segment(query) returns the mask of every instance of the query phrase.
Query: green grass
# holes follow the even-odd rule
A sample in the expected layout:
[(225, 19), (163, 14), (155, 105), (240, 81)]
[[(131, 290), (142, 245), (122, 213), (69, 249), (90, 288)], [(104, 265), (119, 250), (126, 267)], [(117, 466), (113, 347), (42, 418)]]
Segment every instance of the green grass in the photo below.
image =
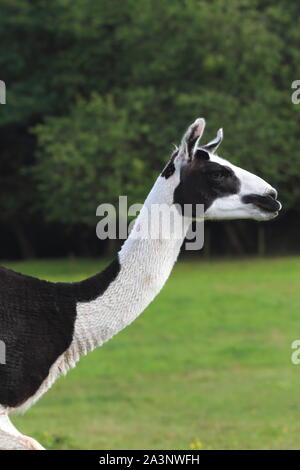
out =
[[(24, 416), (14, 416), (13, 421), (22, 432), (39, 439), (47, 448), (103, 449), (187, 449), (192, 444), (217, 449), (296, 449), (300, 447), (300, 367), (291, 364), (291, 342), (300, 338), (300, 258), (283, 258), (279, 259), (200, 262), (181, 262), (177, 264), (165, 288), (146, 311), (130, 326), (102, 347), (82, 359), (76, 368), (65, 377), (58, 380), (51, 390), (31, 409)], [(53, 280), (78, 280), (95, 272), (103, 267), (103, 260), (54, 260), (25, 263), (6, 263), (6, 265), (22, 272)]]

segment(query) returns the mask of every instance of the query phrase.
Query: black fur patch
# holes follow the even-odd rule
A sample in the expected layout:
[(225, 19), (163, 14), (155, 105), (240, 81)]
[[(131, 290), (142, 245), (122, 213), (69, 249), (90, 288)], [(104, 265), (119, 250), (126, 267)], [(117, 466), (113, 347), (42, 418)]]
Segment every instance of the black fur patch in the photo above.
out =
[(206, 160), (209, 160), (210, 156), (209, 158), (209, 153), (205, 150), (201, 148), (197, 148), (195, 152), (194, 157), (195, 158)]
[(188, 141), (187, 145), (188, 149), (188, 154), (190, 159), (192, 156), (192, 151), (198, 138), (198, 136), (194, 137), (191, 137)]
[(76, 283), (64, 284), (60, 284), (74, 289), (76, 302), (87, 302), (93, 300), (104, 293), (109, 286), (112, 281), (115, 280), (120, 271), (120, 264), (118, 256), (114, 261), (101, 272), (85, 280)]
[(172, 155), (170, 160), (164, 169), (161, 174), (161, 176), (167, 179), (174, 174), (175, 170), (174, 160), (178, 154), (178, 150), (175, 150), (175, 151)]
[(240, 182), (232, 170), (228, 167), (206, 159), (207, 158), (194, 158), (191, 163), (184, 166), (181, 171), (181, 180), (174, 192), (174, 203), (179, 204), (183, 210), (184, 203), (193, 205), (193, 214), (195, 214), (195, 204), (204, 204), (204, 210), (207, 210), (217, 198), (226, 196), (238, 193), (240, 189)]
[(76, 302), (89, 301), (104, 293), (108, 286), (117, 276), (120, 270), (120, 264), (118, 258), (102, 272), (84, 281), (73, 283), (53, 283), (20, 274), (2, 267), (0, 269), (0, 340), (6, 344), (6, 364), (0, 364), (0, 404), (9, 407), (17, 407), (24, 403), (36, 392), (48, 375), (50, 367), (68, 348), (72, 342), (76, 312)]

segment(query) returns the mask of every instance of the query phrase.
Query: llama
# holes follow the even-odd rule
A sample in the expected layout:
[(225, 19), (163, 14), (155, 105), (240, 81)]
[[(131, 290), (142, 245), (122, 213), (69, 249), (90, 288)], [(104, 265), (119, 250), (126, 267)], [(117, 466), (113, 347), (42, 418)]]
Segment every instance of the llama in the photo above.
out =
[[(176, 261), (193, 216), (186, 217), (180, 209), (186, 204), (204, 204), (204, 219), (227, 219), (248, 218), (263, 221), (269, 220), (277, 216), (282, 205), (277, 200), (277, 191), (262, 179), (232, 164), (215, 153), (223, 138), (222, 128), (218, 132), (216, 138), (205, 145), (199, 145), (206, 122), (203, 118), (198, 118), (188, 129), (149, 194), (129, 236), (113, 262), (103, 271), (83, 281), (71, 283), (53, 283), (28, 276), (0, 267), (0, 338), (6, 346), (6, 362), (0, 365), (0, 449), (40, 450), (44, 449), (37, 441), (20, 433), (9, 420), (10, 413), (25, 410), (37, 401), (51, 386), (59, 376), (74, 366), (81, 356), (101, 345), (131, 323), (149, 304), (163, 287)], [(165, 238), (162, 233), (157, 239), (137, 237), (137, 232), (144, 222), (147, 210), (154, 204), (166, 204), (170, 207), (176, 203), (176, 212), (181, 228), (177, 236)]]

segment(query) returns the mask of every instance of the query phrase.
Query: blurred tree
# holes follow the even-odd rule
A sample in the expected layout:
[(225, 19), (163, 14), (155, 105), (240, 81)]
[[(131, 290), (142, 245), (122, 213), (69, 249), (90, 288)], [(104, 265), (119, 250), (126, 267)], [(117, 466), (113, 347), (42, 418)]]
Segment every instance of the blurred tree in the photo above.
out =
[(291, 82), (296, 79), (300, 55), (299, 5), (283, 0), (276, 2), (257, 0), (208, 1), (190, 0), (142, 0), (138, 2), (131, 0), (84, 0), (77, 2), (58, 0), (33, 2), (29, 0), (0, 0), (1, 7), (0, 30), (3, 52), (0, 57), (1, 77), (7, 83), (7, 105), (1, 107), (0, 132), (8, 150), (3, 151), (0, 166), (2, 189), (0, 200), (0, 221), (12, 224), (17, 217), (20, 231), (23, 220), (33, 208), (47, 214), (48, 219), (73, 224), (80, 222), (91, 223), (94, 219), (96, 206), (102, 201), (113, 201), (120, 194), (127, 192), (131, 199), (142, 199), (149, 189), (152, 179), (163, 166), (171, 150), (171, 144), (177, 142), (188, 123), (201, 114), (208, 120), (207, 139), (212, 137), (218, 127), (224, 127), (225, 135), (222, 154), (234, 162), (260, 174), (279, 188), (286, 209), (298, 210), (300, 199), (300, 161), (297, 151), (300, 108), (291, 103)]
[(47, 118), (43, 125), (36, 126), (35, 130), (41, 150), (37, 155), (37, 164), (33, 167), (32, 171), (38, 182), (37, 187), (42, 197), (40, 202), (50, 220), (59, 220), (71, 224), (82, 223), (95, 224), (95, 214), (97, 205), (103, 202), (117, 203), (119, 195), (128, 194), (134, 199), (140, 196), (141, 188), (143, 184), (145, 164), (138, 156), (138, 152), (134, 147), (135, 140), (128, 122), (128, 116), (127, 109), (119, 109), (110, 95), (104, 99), (95, 93), (88, 102), (82, 99), (72, 108), (69, 115), (65, 117)]

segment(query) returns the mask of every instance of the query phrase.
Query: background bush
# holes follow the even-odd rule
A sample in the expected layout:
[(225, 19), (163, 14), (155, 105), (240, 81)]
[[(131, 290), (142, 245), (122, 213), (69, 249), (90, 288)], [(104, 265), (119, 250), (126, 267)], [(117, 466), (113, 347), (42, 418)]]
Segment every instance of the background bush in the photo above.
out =
[[(28, 0), (1, 0), (0, 32), (2, 51), (0, 59), (1, 78), (7, 85), (7, 104), (1, 107), (0, 120), (1, 155), (0, 164), (0, 195), (1, 257), (9, 257), (79, 253), (93, 253), (87, 237), (78, 237), (76, 230), (86, 234), (96, 222), (95, 209), (101, 202), (114, 202), (119, 194), (128, 194), (130, 201), (141, 202), (170, 155), (172, 143), (177, 143), (188, 124), (200, 115), (206, 117), (208, 124), (205, 140), (213, 137), (220, 126), (225, 129), (225, 139), (220, 153), (235, 163), (259, 174), (278, 188), (286, 213), (274, 223), (271, 251), (298, 251), (297, 236), (294, 241), (290, 227), (298, 228), (300, 191), (299, 177), (300, 165), (298, 146), (300, 107), (291, 103), (291, 83), (299, 77), (300, 48), (299, 5), (290, 1), (234, 0), (230, 1), (166, 0), (115, 0), (83, 1), (59, 0), (32, 2)], [(249, 230), (256, 240), (261, 240), (255, 223), (240, 222), (215, 226), (211, 224), (211, 253), (266, 251), (260, 243), (248, 244)], [(221, 245), (225, 235), (227, 243)]]

